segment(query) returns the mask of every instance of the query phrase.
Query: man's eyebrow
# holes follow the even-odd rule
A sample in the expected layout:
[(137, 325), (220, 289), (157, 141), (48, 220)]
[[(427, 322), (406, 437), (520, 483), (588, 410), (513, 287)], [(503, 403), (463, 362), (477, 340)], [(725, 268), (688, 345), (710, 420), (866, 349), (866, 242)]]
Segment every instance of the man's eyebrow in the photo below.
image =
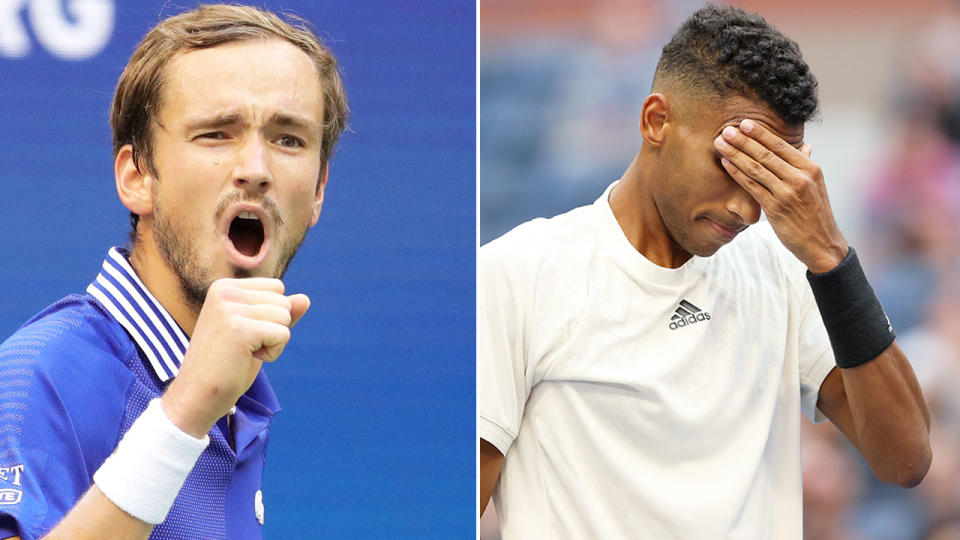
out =
[(269, 123), (281, 127), (288, 127), (315, 130), (319, 130), (319, 126), (317, 122), (306, 117), (284, 113), (276, 113), (271, 116)]
[(225, 127), (244, 123), (242, 115), (238, 113), (228, 113), (224, 114), (219, 114), (215, 116), (198, 118), (193, 120), (188, 120), (185, 125), (188, 131), (199, 129), (217, 129)]
[[(234, 125), (244, 125), (248, 123), (242, 114), (237, 112), (231, 112), (213, 116), (197, 118), (192, 120), (188, 120), (185, 124), (187, 130), (191, 131), (199, 129), (218, 129)], [(268, 124), (280, 127), (285, 127), (312, 130), (319, 130), (319, 126), (317, 122), (309, 118), (287, 113), (275, 113), (269, 119)]]

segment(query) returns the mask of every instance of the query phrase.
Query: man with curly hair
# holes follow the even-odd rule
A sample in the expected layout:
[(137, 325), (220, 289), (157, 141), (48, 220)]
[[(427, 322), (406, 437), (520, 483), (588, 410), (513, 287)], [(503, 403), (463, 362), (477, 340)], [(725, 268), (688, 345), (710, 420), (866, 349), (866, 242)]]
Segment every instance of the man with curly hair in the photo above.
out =
[[(526, 223), (481, 248), (478, 260), (478, 419), (481, 513), (493, 493), (504, 538), (801, 538), (800, 413), (815, 421), (831, 420), (857, 448), (880, 480), (910, 487), (921, 481), (930, 465), (929, 416), (922, 392), (879, 303), (833, 217), (822, 174), (804, 140), (804, 125), (818, 110), (817, 83), (795, 44), (760, 17), (735, 8), (708, 5), (692, 15), (664, 48), (639, 119), (643, 145), (624, 174), (595, 203), (555, 217)], [(764, 211), (768, 221), (754, 227)]]

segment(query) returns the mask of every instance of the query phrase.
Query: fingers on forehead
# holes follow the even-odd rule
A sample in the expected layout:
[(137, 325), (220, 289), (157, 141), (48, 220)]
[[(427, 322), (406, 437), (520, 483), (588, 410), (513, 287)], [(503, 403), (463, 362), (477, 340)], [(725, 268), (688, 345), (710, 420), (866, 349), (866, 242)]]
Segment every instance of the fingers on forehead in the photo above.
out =
[(751, 121), (752, 127), (749, 131), (745, 131), (741, 121), (740, 130), (749, 137), (754, 139), (773, 152), (792, 164), (792, 159), (798, 157), (804, 152), (803, 148), (809, 146), (804, 143), (799, 149), (771, 130), (755, 121)]
[[(770, 134), (774, 139), (760, 138), (758, 131), (753, 131), (748, 135), (743, 132), (738, 133), (734, 139), (741, 152), (753, 160), (761, 163), (767, 167), (773, 166), (778, 167), (782, 166), (784, 161), (782, 151), (782, 146), (790, 146), (774, 135)], [(775, 144), (777, 140), (781, 144)]]

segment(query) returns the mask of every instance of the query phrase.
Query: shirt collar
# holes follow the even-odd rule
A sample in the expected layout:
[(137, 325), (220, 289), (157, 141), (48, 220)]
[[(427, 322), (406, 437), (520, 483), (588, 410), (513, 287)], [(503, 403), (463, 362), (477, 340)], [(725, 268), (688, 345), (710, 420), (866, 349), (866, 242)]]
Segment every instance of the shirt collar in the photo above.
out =
[(122, 325), (146, 356), (159, 379), (164, 382), (177, 375), (189, 342), (185, 334), (166, 310), (146, 288), (128, 261), (129, 253), (123, 248), (113, 247), (109, 251), (95, 280), (85, 290), (98, 300), (116, 321)]

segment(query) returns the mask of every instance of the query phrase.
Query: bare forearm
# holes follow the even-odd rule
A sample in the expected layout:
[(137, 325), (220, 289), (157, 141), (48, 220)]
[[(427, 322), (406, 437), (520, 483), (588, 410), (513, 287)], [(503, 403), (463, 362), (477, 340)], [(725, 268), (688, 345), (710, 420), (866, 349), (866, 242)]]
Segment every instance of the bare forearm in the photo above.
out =
[[(858, 448), (879, 479), (907, 486), (918, 484), (929, 467), (931, 456), (929, 445), (929, 416), (923, 396), (908, 361), (895, 343), (891, 345), (892, 331), (855, 255), (838, 228), (829, 204), (823, 172), (811, 158), (812, 148), (806, 144), (797, 149), (777, 134), (750, 119), (744, 119), (738, 127), (726, 126), (714, 141), (714, 147), (722, 156), (721, 164), (733, 180), (759, 203), (779, 239), (810, 271), (808, 278), (833, 347), (840, 373), (832, 372), (821, 386), (819, 408), (837, 425)], [(882, 347), (887, 347), (878, 357), (872, 357)]]
[(877, 358), (854, 368), (840, 370), (853, 426), (853, 440), (878, 479), (911, 488), (921, 481), (928, 470), (931, 460), (929, 438), (930, 416), (921, 390), (907, 358), (895, 342)]
[(44, 537), (44, 540), (75, 539), (79, 540), (108, 538), (122, 540), (132, 540), (147, 539), (152, 532), (153, 526), (126, 513), (109, 500), (94, 484), (60, 523)]

